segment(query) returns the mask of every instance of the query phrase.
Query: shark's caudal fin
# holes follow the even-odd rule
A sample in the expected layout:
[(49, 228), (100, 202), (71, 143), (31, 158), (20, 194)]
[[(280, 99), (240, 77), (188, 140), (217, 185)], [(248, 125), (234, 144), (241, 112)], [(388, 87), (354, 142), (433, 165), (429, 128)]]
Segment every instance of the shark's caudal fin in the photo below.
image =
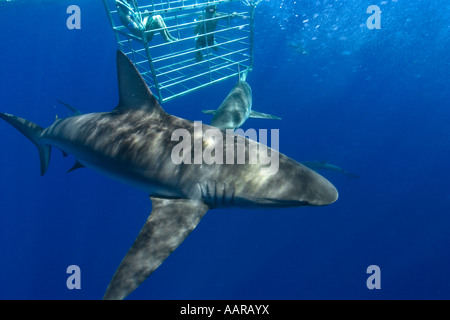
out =
[(264, 113), (259, 112), (252, 110), (249, 117), (253, 118), (270, 119), (281, 120), (281, 118), (276, 116)]
[(109, 285), (103, 299), (113, 300), (125, 298), (135, 289), (174, 251), (196, 226), (200, 221), (209, 208), (203, 201), (192, 200), (188, 199), (164, 199), (151, 197), (153, 207), (152, 212), (134, 243), (121, 263)]
[(34, 143), (38, 149), (39, 153), (41, 169), (41, 177), (45, 174), (47, 170), (50, 158), (51, 150), (51, 146), (44, 144), (40, 143), (40, 135), (44, 129), (41, 127), (25, 119), (21, 118), (8, 114), (4, 113), (0, 113), (0, 117), (6, 121), (18, 130)]

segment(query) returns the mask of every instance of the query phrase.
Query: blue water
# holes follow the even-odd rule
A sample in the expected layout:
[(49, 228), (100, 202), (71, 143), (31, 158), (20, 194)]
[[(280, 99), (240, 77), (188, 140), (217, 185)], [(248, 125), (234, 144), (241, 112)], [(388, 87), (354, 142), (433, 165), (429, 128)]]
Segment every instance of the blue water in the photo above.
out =
[[(190, 236), (129, 298), (134, 299), (450, 299), (450, 177), (448, 165), (450, 161), (450, 5), (445, 0), (316, 1), (264, 1), (256, 9), (254, 70), (247, 79), (253, 89), (253, 105), (256, 110), (281, 116), (283, 121), (247, 120), (244, 128), (280, 129), (280, 151), (297, 160), (327, 160), (361, 177), (353, 180), (334, 172), (321, 172), (339, 189), (340, 199), (328, 207), (260, 210), (214, 210), (209, 212)], [(151, 211), (151, 203), (146, 194), (111, 180), (89, 169), (64, 174), (75, 161), (54, 150), (47, 175), (40, 177), (38, 155), (33, 145), (8, 124), (0, 122), (0, 299), (100, 299), (116, 269)], [(24, 117), (43, 126), (51, 125), (56, 114), (66, 117), (67, 111), (56, 103), (57, 99), (65, 101), (86, 112), (108, 111), (117, 105), (118, 98), (115, 61), (116, 42), (101, 1), (55, 1), (0, 1), (0, 111)], [(180, 117), (207, 122), (212, 118), (201, 113), (201, 109), (216, 109), (235, 81), (231, 80), (163, 105), (166, 111)], [(68, 30), (66, 8), (73, 4), (80, 6), (82, 14), (82, 30)], [(366, 8), (373, 3), (382, 9), (380, 30), (368, 30)], [(68, 290), (66, 268), (73, 264), (81, 267), (81, 290)], [(369, 290), (366, 285), (369, 265), (378, 265), (381, 271), (381, 289)]]

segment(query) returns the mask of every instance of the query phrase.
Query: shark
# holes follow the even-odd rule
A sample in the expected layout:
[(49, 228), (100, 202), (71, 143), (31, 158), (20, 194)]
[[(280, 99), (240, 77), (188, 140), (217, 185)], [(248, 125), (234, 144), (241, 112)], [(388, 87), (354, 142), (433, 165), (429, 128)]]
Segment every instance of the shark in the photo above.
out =
[(313, 170), (324, 170), (337, 172), (341, 173), (345, 175), (350, 179), (355, 178), (359, 178), (359, 176), (349, 172), (342, 168), (336, 165), (329, 163), (325, 161), (302, 161), (301, 163), (309, 168)]
[[(88, 167), (145, 192), (150, 197), (152, 204), (151, 213), (134, 242), (112, 277), (103, 298), (116, 300), (125, 298), (156, 270), (196, 227), (207, 211), (219, 208), (248, 208), (314, 206), (325, 206), (338, 200), (338, 191), (327, 179), (279, 152), (279, 169), (274, 175), (260, 169), (266, 164), (175, 163), (171, 152), (179, 143), (172, 135), (175, 130), (180, 129), (192, 134), (191, 144), (204, 150), (211, 141), (202, 139), (202, 133), (214, 127), (202, 123), (195, 133), (195, 123), (166, 113), (158, 102), (133, 64), (123, 52), (117, 50), (117, 63), (119, 103), (113, 110), (106, 112), (79, 114), (76, 110), (72, 116), (56, 120), (51, 126), (44, 128), (28, 120), (6, 113), (0, 113), (0, 117), (27, 137), (38, 148), (41, 175), (45, 174), (48, 168), (52, 148), (57, 148), (65, 153), (75, 155), (76, 161), (74, 168)], [(231, 133), (232, 137), (221, 141), (224, 149), (233, 147), (232, 140), (244, 143), (246, 154), (263, 150), (249, 147), (248, 138)], [(268, 147), (265, 152), (278, 153)]]
[(212, 114), (213, 118), (211, 122), (211, 125), (224, 130), (228, 129), (232, 129), (234, 130), (242, 126), (249, 117), (253, 118), (272, 119), (280, 120), (282, 118), (264, 113), (259, 112), (252, 110), (252, 89), (246, 80), (248, 73), (248, 69), (241, 74), (238, 81), (225, 98), (217, 110), (202, 110), (203, 113)]

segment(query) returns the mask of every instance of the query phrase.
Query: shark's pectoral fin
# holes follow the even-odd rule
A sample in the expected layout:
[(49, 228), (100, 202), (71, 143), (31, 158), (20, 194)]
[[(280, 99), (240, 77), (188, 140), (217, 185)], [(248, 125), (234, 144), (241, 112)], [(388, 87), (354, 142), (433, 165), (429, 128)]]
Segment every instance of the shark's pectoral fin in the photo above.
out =
[(217, 111), (218, 110), (202, 110), (202, 113), (215, 115)]
[(268, 119), (272, 119), (281, 120), (281, 118), (273, 115), (268, 114), (255, 111), (252, 110), (249, 117), (254, 118)]
[(152, 212), (144, 225), (137, 238), (118, 268), (111, 281), (104, 296), (104, 299), (123, 299), (139, 286), (181, 243), (197, 225), (209, 208), (203, 201), (184, 199), (164, 199), (151, 197), (153, 207)]

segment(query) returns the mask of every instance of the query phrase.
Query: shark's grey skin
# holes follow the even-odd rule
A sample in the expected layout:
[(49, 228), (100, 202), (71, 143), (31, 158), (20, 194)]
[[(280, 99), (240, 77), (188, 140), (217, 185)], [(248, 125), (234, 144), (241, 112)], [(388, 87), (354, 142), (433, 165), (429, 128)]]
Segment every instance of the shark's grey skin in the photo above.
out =
[(245, 121), (250, 117), (254, 118), (273, 119), (281, 120), (281, 118), (271, 115), (254, 111), (252, 109), (252, 90), (250, 86), (246, 81), (247, 73), (245, 72), (240, 78), (238, 82), (232, 89), (217, 110), (204, 110), (201, 112), (214, 115), (210, 125), (224, 130), (229, 129), (236, 129), (242, 126)]
[(347, 171), (340, 167), (325, 161), (302, 161), (301, 163), (309, 168), (313, 170), (324, 170), (338, 172), (343, 174), (347, 176), (349, 179), (354, 178), (359, 178), (358, 176)]
[[(175, 165), (171, 158), (171, 151), (178, 142), (171, 139), (172, 132), (176, 129), (185, 129), (194, 135), (193, 144), (199, 141), (204, 145), (209, 143), (195, 135), (193, 122), (172, 116), (164, 112), (134, 66), (123, 53), (118, 52), (117, 59), (120, 104), (113, 111), (80, 115), (58, 120), (46, 130), (24, 119), (1, 112), (0, 117), (15, 127), (31, 140), (38, 148), (41, 161), (41, 174), (46, 173), (52, 146), (74, 155), (80, 165), (92, 168), (108, 176), (133, 186), (148, 193), (152, 201), (153, 210), (136, 240), (117, 270), (106, 291), (104, 299), (123, 299), (139, 286), (179, 245), (196, 226), (209, 209), (224, 207), (285, 207), (311, 205), (316, 206), (330, 204), (337, 200), (338, 194), (333, 185), (320, 175), (280, 153), (278, 174), (265, 175), (261, 169), (265, 165), (255, 164), (211, 164), (187, 164)], [(235, 135), (235, 141), (248, 142), (246, 138)], [(247, 142), (246, 152), (258, 152), (248, 147)], [(224, 148), (231, 148), (223, 138)], [(203, 125), (203, 131), (213, 127)]]

